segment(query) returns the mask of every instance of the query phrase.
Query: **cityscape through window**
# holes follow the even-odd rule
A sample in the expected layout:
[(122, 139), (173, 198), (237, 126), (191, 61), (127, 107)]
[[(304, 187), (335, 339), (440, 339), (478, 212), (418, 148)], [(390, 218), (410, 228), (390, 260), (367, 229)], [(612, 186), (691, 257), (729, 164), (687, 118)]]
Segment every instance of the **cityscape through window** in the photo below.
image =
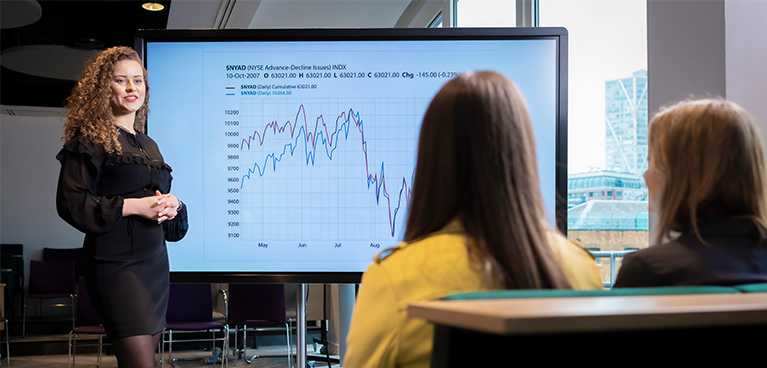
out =
[(611, 284), (624, 253), (647, 247), (649, 227), (647, 204), (647, 190), (642, 176), (647, 167), (648, 96), (647, 75), (646, 0), (590, 0), (578, 1), (556, 0), (539, 0), (539, 26), (564, 26), (569, 32), (568, 170), (568, 237), (579, 241), (585, 247), (597, 255), (604, 283)]
[[(642, 176), (647, 166), (648, 97), (647, 74), (646, 0), (536, 0), (537, 10), (533, 12), (540, 26), (563, 26), (569, 31), (568, 130), (568, 184), (567, 205), (568, 209), (567, 234), (597, 256), (605, 284), (610, 285), (625, 253), (648, 246), (649, 222), (647, 206), (647, 190)], [(516, 6), (515, 1), (470, 0), (458, 0), (455, 4), (457, 27), (477, 27), (515, 26)]]

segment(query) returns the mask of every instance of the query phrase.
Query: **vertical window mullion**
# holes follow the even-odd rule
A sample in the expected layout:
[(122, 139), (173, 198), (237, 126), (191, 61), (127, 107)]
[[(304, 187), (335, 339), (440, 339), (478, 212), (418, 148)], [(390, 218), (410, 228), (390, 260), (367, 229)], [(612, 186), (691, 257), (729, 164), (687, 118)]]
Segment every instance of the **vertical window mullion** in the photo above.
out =
[(516, 23), (517, 27), (539, 27), (538, 0), (516, 0)]

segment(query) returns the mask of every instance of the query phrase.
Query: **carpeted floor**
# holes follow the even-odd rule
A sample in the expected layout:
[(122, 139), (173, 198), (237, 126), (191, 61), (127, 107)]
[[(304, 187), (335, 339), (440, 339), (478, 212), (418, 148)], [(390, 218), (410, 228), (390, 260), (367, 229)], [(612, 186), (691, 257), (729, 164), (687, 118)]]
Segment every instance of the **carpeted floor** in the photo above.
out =
[[(281, 368), (288, 367), (288, 363), (285, 346), (267, 347), (256, 349), (249, 349), (246, 356), (250, 357), (255, 354), (260, 355), (249, 364), (241, 359), (236, 362), (230, 356), (229, 367), (266, 368)], [(39, 368), (59, 368), (68, 367), (68, 355), (35, 355), (33, 356), (11, 356), (10, 367)], [(174, 367), (186, 368), (191, 367), (199, 367), (207, 364), (202, 361), (212, 356), (210, 352), (201, 351), (197, 352), (185, 352), (174, 352), (174, 358), (179, 358)], [(78, 354), (75, 361), (76, 367), (81, 368), (97, 367), (97, 354)], [(117, 363), (113, 355), (104, 355), (98, 368), (117, 368)], [(324, 360), (315, 362), (311, 356), (307, 359), (310, 367), (320, 368), (329, 366)], [(7, 367), (7, 362), (4, 356), (0, 364)], [(332, 368), (341, 368), (336, 362)], [(164, 367), (171, 368), (170, 364), (166, 362)], [(292, 361), (295, 367), (295, 356)], [(307, 351), (312, 354), (311, 347)], [(221, 366), (218, 364), (210, 366)]]

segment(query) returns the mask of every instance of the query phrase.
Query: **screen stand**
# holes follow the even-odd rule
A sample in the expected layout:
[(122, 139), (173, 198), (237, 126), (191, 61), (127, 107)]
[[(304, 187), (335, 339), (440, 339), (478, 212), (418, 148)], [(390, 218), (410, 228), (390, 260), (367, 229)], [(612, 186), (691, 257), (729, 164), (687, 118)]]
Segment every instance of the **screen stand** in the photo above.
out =
[(303, 283), (298, 285), (297, 292), (297, 303), (296, 314), (297, 320), (296, 324), (297, 328), (296, 335), (296, 368), (303, 368), (307, 367), (307, 353), (306, 349), (307, 347), (306, 338), (307, 340), (306, 311), (307, 284)]

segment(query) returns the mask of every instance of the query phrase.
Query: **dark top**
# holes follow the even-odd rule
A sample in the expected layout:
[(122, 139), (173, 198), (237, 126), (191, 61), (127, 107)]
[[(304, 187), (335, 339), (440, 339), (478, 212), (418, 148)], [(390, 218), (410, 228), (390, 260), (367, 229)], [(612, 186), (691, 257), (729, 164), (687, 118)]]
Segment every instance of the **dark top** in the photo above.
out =
[(702, 243), (693, 232), (686, 232), (675, 240), (627, 254), (617, 276), (614, 287), (696, 286), (702, 285), (729, 286), (742, 284), (767, 282), (767, 246), (758, 229), (750, 220), (704, 220), (699, 222), (699, 231), (707, 244)]
[(168, 220), (161, 225), (154, 221), (138, 216), (122, 217), (124, 199), (151, 196), (158, 190), (162, 193), (169, 193), (171, 185), (171, 168), (165, 163), (155, 142), (143, 133), (132, 134), (120, 129), (118, 139), (122, 147), (122, 154), (106, 154), (102, 147), (80, 136), (67, 142), (57, 156), (61, 166), (56, 199), (58, 212), (62, 219), (85, 234), (83, 254), (83, 275), (93, 306), (99, 314), (109, 337), (113, 338), (157, 333), (163, 330), (168, 299), (169, 273), (168, 257), (165, 242), (165, 234), (172, 226)]

